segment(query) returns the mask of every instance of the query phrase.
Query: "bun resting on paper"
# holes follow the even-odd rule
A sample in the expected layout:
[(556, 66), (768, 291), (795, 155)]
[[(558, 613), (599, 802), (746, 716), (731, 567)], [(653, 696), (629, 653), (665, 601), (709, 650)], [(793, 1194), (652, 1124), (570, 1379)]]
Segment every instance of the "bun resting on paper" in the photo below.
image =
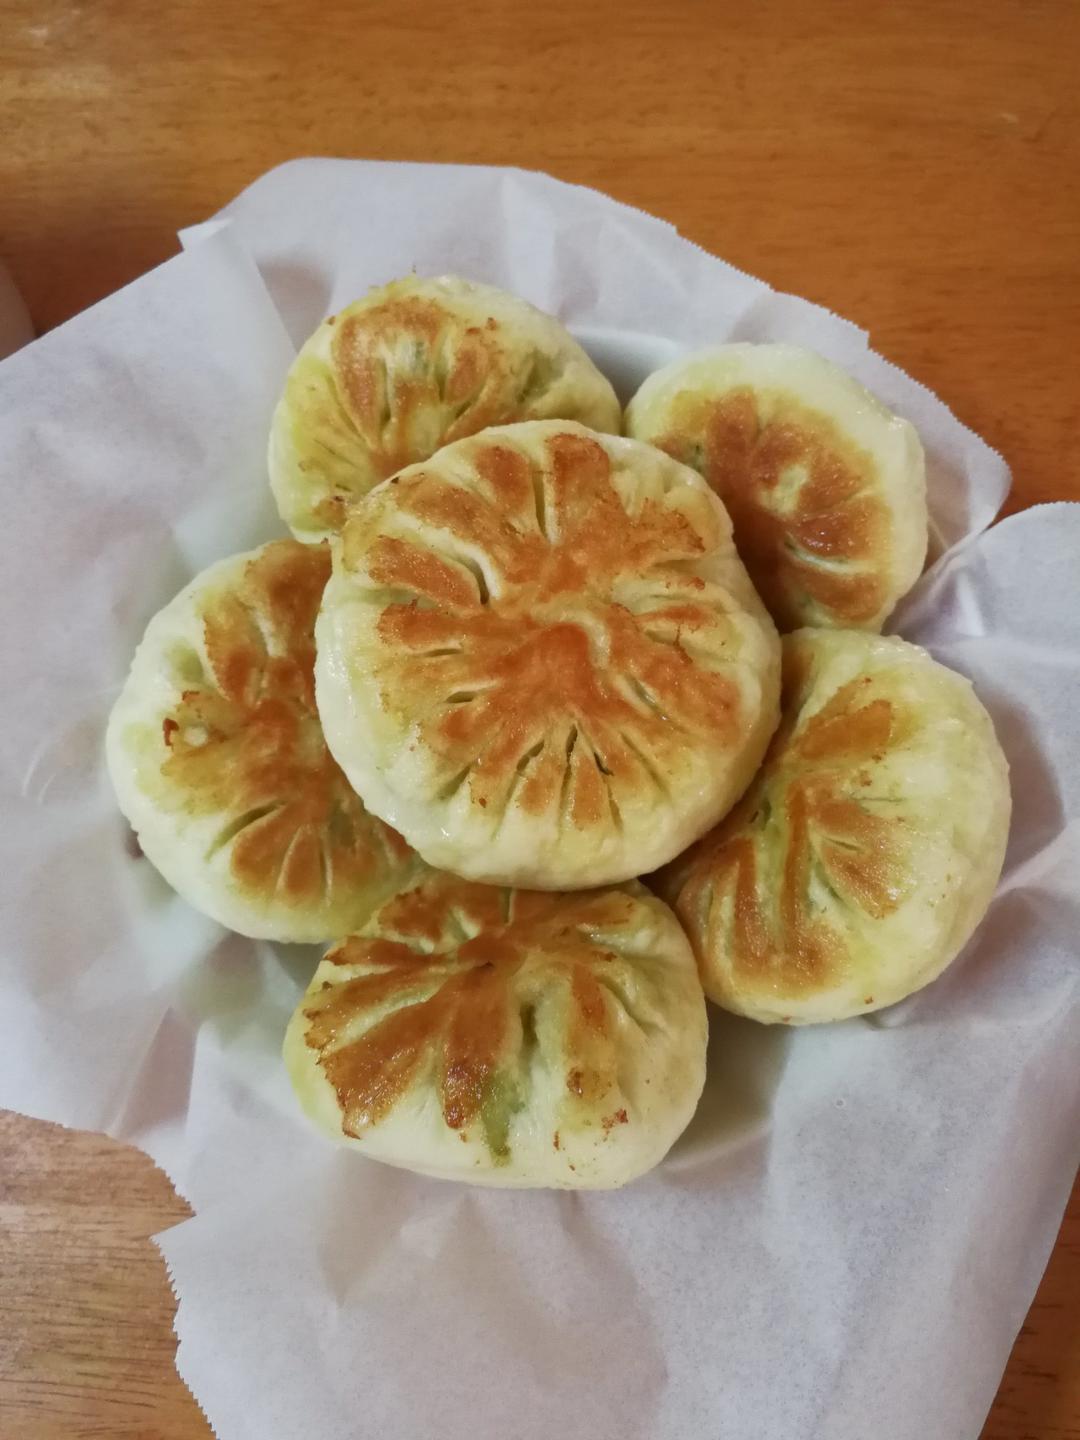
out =
[(737, 809), (656, 879), (656, 888), (674, 907), (694, 945), (707, 995), (725, 1008), (760, 1021), (796, 1023), (837, 1020), (893, 1004), (935, 979), (965, 945), (989, 905), (1003, 862), (1011, 809), (1008, 768), (989, 717), (966, 680), (900, 639), (855, 632), (802, 630), (784, 639), (783, 719), (761, 772)]
[(309, 1118), (332, 1138), (375, 1159), (431, 1175), (488, 1185), (605, 1188), (623, 1185), (656, 1165), (689, 1122), (704, 1086), (707, 1026), (704, 999), (690, 946), (670, 910), (635, 881), (621, 889), (558, 894), (487, 887), (432, 870), (384, 904), (357, 933), (336, 945), (321, 962), (287, 1030), (283, 1051), (292, 1083)]
[(133, 825), (144, 853), (185, 900), (228, 927), (249, 936), (286, 941), (326, 941), (358, 925), (401, 879), (414, 857), (396, 832), (366, 812), (326, 748), (313, 699), (314, 619), (331, 564), (327, 546), (309, 547), (287, 539), (222, 561), (205, 570), (150, 622), (110, 718), (107, 734), (107, 763), (122, 811)]
[(726, 812), (752, 779), (778, 718), (779, 640), (735, 553), (725, 510), (700, 477), (652, 448), (562, 422), (533, 422), (489, 431), (451, 446), (386, 482), (353, 510), (340, 539), (317, 626), (317, 698), (329, 746), (367, 806), (397, 828), (428, 862), (469, 878), (541, 889), (577, 889), (624, 880), (671, 859)]
[(622, 416), (613, 388), (560, 322), (519, 298), (495, 288), (452, 277), (430, 279), (413, 276), (376, 289), (323, 322), (301, 350), (290, 371), (273, 419), (269, 455), (271, 485), (282, 517), (299, 539), (316, 540), (340, 529), (349, 504), (402, 467), (427, 458), (441, 446), (493, 425), (529, 419), (566, 418), (617, 434)]
[(921, 573), (927, 547), (928, 528), (923, 450), (913, 426), (894, 415), (845, 371), (813, 352), (789, 345), (740, 343), (717, 347), (676, 361), (648, 378), (626, 408), (625, 432), (653, 444), (703, 473), (732, 515), (737, 548), (781, 632), (808, 625), (877, 630)]

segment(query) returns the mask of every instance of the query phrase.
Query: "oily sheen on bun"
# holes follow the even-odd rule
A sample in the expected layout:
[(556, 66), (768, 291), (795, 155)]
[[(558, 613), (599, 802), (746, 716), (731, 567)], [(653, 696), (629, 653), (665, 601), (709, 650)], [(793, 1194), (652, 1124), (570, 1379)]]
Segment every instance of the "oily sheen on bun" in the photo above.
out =
[(365, 810), (326, 748), (313, 699), (314, 621), (331, 564), (327, 549), (284, 539), (213, 564), (151, 620), (110, 718), (105, 749), (120, 807), (136, 831), (142, 851), (188, 902), (242, 935), (286, 941), (329, 941), (356, 926), (401, 879), (412, 856), (400, 836)]
[(893, 414), (845, 371), (818, 354), (791, 345), (736, 343), (690, 355), (649, 376), (630, 402), (625, 417), (626, 433), (653, 444), (700, 471), (724, 501), (733, 519), (736, 546), (781, 632), (807, 625), (877, 630), (919, 576), (927, 549), (928, 528), (923, 451), (913, 426)]
[(559, 321), (500, 289), (451, 277), (430, 279), (411, 276), (375, 290), (324, 321), (305, 344), (291, 368), (272, 425), (269, 450), (270, 481), (282, 517), (300, 540), (317, 540), (340, 529), (350, 503), (397, 470), (428, 457), (441, 446), (490, 426), (519, 420), (565, 418), (617, 433), (621, 414), (613, 388)]
[(339, 543), (317, 626), (317, 699), (329, 747), (369, 809), (399, 830), (429, 863), (475, 880), (543, 889), (583, 888), (626, 880), (671, 859), (725, 814), (753, 777), (778, 718), (779, 641), (735, 551), (727, 513), (701, 477), (648, 445), (598, 434), (568, 422), (551, 421), (496, 428), (448, 447), (386, 482), (352, 511)]
[(288, 1028), (283, 1051), (293, 1086), (308, 1117), (332, 1138), (366, 1156), (427, 1174), (488, 1185), (608, 1188), (625, 1184), (660, 1162), (695, 1110), (705, 1076), (706, 1017), (704, 999), (689, 944), (670, 910), (635, 881), (625, 888), (557, 894), (484, 886), (428, 871), (380, 908), (360, 931), (334, 947), (320, 964)]
[(737, 809), (657, 879), (657, 888), (675, 908), (695, 948), (706, 992), (717, 1004), (760, 1021), (796, 1023), (838, 1020), (891, 1005), (935, 979), (965, 945), (989, 904), (1003, 864), (1011, 808), (1007, 764), (988, 715), (968, 681), (904, 640), (849, 631), (803, 630), (785, 638), (783, 720), (761, 771)]

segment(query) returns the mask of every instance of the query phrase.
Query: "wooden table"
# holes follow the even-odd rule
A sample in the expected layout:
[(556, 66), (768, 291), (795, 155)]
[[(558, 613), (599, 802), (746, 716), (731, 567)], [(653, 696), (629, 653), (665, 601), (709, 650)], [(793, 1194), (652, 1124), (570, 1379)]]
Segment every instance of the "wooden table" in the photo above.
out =
[[(1080, 494), (1080, 381), (1080, 4), (1073, 0), (929, 0), (899, 5), (877, 0), (769, 0), (741, 7), (700, 0), (553, 0), (526, 6), (487, 0), (447, 9), (410, 0), (385, 5), (326, 0), (311, 9), (278, 0), (0, 1), (0, 246), (42, 329), (58, 322), (175, 252), (175, 228), (208, 215), (267, 167), (300, 153), (522, 164), (595, 186), (674, 221), (686, 235), (781, 288), (804, 294), (868, 326), (879, 349), (934, 389), (1013, 464), (1013, 507)], [(0, 1431), (9, 1440), (139, 1436), (144, 1440), (193, 1440), (210, 1432), (172, 1369), (171, 1292), (149, 1236), (187, 1213), (146, 1157), (107, 1141), (7, 1116), (0, 1121)], [(1080, 1435), (1080, 1196), (1071, 1212), (983, 1433), (984, 1440), (1077, 1440)]]

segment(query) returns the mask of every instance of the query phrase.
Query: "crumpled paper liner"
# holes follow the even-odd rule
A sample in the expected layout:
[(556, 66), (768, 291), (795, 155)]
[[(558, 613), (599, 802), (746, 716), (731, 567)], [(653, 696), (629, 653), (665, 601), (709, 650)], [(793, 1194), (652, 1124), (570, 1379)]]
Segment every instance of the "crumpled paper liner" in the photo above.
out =
[[(1040, 506), (983, 534), (1008, 489), (1006, 465), (928, 392), (869, 350), (863, 331), (809, 303), (776, 293), (682, 240), (671, 227), (592, 192), (511, 170), (303, 160), (266, 175), (210, 224), (185, 233), (186, 253), (0, 364), (0, 446), (9, 514), (1, 576), (7, 679), (0, 729), (0, 1104), (137, 1143), (161, 1164), (198, 1213), (159, 1239), (179, 1300), (179, 1368), (222, 1440), (290, 1440), (300, 1435), (591, 1440), (867, 1440), (961, 1440), (976, 1434), (1048, 1254), (1076, 1166), (1080, 1125), (1075, 937), (1080, 929), (1080, 505)], [(1011, 761), (1016, 806), (1005, 876), (989, 916), (963, 957), (929, 990), (881, 1016), (793, 1033), (713, 1014), (709, 1083), (698, 1115), (667, 1161), (645, 1180), (614, 1194), (484, 1191), (423, 1179), (334, 1150), (303, 1125), (278, 1057), (281, 1035), (318, 952), (241, 940), (188, 910), (132, 851), (100, 764), (104, 721), (146, 620), (203, 564), (281, 533), (264, 481), (268, 418), (295, 346), (326, 312), (412, 266), (500, 283), (562, 316), (627, 393), (648, 370), (692, 345), (734, 338), (796, 340), (837, 359), (919, 427), (928, 453), (935, 563), (897, 615), (894, 627), (976, 681)]]

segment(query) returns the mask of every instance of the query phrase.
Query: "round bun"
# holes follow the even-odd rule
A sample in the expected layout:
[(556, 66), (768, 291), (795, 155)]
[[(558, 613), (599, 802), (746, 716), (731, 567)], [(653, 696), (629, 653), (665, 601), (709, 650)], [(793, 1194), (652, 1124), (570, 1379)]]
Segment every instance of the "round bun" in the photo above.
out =
[(701, 478), (652, 448), (562, 422), (536, 422), (492, 430), (456, 444), (383, 484), (352, 512), (338, 546), (317, 627), (317, 696), (328, 744), (367, 806), (395, 826), (429, 863), (474, 879), (544, 889), (576, 889), (622, 881), (670, 860), (726, 813), (751, 780), (778, 720), (779, 640), (732, 546), (729, 517)]
[(903, 640), (852, 632), (803, 630), (785, 638), (783, 719), (761, 773), (735, 812), (658, 878), (656, 887), (675, 907), (695, 948), (707, 995), (725, 1008), (763, 1022), (804, 1023), (838, 1020), (893, 1004), (935, 979), (964, 946), (989, 905), (1003, 862), (1011, 808), (1007, 765), (989, 717), (967, 681)]
[(326, 941), (356, 927), (402, 878), (414, 857), (397, 834), (366, 812), (326, 748), (313, 700), (314, 620), (330, 567), (329, 550), (286, 539), (220, 562), (203, 572), (150, 622), (108, 723), (107, 761), (121, 809), (133, 826), (143, 852), (183, 898), (227, 927), (246, 935), (283, 941)]
[(879, 630), (897, 602), (917, 580), (925, 558), (928, 532), (923, 451), (914, 427), (890, 412), (846, 372), (817, 354), (790, 345), (741, 343), (719, 347), (678, 360), (648, 378), (626, 408), (625, 432), (653, 444), (704, 474), (730, 511), (740, 556), (782, 632), (806, 625)]
[(559, 322), (519, 298), (495, 288), (452, 277), (433, 279), (409, 277), (375, 290), (323, 322), (301, 350), (291, 369), (272, 423), (269, 457), (271, 483), (281, 516), (300, 540), (315, 541), (341, 529), (348, 505), (406, 465), (426, 459), (442, 446), (493, 425), (531, 419), (566, 418), (617, 434), (621, 413), (613, 387)]
[(671, 911), (637, 884), (617, 890), (555, 894), (483, 886), (429, 871), (376, 912), (360, 932), (341, 942), (324, 958), (287, 1030), (283, 1053), (294, 1088), (309, 1118), (332, 1138), (373, 1158), (427, 1174), (488, 1185), (608, 1188), (624, 1184), (658, 1164), (693, 1115), (705, 1077), (706, 1019), (704, 999), (690, 947)]

